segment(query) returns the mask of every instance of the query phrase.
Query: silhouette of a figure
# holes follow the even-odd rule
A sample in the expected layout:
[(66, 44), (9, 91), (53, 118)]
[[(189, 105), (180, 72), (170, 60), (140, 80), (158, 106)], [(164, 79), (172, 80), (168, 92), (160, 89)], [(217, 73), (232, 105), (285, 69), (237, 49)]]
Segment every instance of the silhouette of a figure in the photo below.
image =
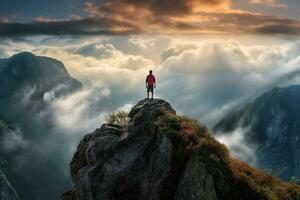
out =
[(152, 73), (152, 69), (151, 71), (150, 69), (149, 74), (146, 79), (147, 96), (148, 100), (149, 98), (149, 94), (151, 91), (151, 99), (153, 99), (154, 88), (156, 87), (156, 83), (154, 75)]

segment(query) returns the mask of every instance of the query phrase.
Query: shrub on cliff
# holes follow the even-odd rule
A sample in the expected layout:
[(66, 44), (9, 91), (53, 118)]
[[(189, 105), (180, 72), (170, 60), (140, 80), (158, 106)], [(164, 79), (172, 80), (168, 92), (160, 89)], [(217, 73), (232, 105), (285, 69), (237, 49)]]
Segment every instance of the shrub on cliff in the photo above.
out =
[(105, 121), (110, 124), (113, 124), (118, 125), (125, 129), (127, 129), (128, 124), (130, 119), (128, 116), (128, 112), (124, 111), (116, 111), (118, 112), (114, 112), (110, 114), (105, 117)]
[[(261, 171), (255, 169), (243, 162), (230, 157), (228, 149), (222, 144), (217, 141), (206, 127), (199, 122), (185, 117), (172, 114), (166, 114), (159, 118), (156, 124), (160, 133), (165, 134), (170, 138), (177, 151), (175, 164), (177, 169), (184, 167), (184, 162), (194, 155), (195, 155), (199, 158), (197, 162), (203, 162), (215, 181), (215, 187), (217, 191), (218, 199), (237, 199), (243, 196), (245, 200), (257, 199), (276, 200), (300, 200), (300, 188), (298, 185), (282, 181), (278, 178)], [(175, 170), (174, 176), (178, 175)]]

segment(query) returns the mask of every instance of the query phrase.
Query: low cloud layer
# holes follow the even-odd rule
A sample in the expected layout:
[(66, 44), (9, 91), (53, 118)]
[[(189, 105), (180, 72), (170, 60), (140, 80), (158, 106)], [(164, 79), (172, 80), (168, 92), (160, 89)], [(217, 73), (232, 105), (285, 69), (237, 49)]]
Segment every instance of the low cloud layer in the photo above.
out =
[[(62, 98), (55, 98), (54, 91), (48, 91), (44, 96), (44, 101), (51, 105), (46, 113), (52, 113), (55, 132), (61, 137), (65, 137), (64, 141), (68, 141), (67, 157), (71, 155), (79, 139), (85, 134), (100, 126), (106, 114), (121, 108), (128, 109), (128, 105), (133, 105), (139, 100), (145, 97), (145, 90), (144, 81), (149, 69), (153, 70), (157, 80), (156, 96), (169, 101), (179, 113), (198, 119), (211, 127), (230, 111), (242, 106), (262, 93), (267, 91), (275, 86), (286, 85), (297, 82), (300, 69), (300, 43), (296, 41), (280, 40), (270, 43), (264, 40), (263, 44), (250, 44), (232, 39), (227, 41), (219, 39), (190, 39), (159, 37), (151, 38), (147, 36), (135, 36), (131, 37), (107, 37), (78, 39), (75, 43), (68, 38), (61, 38), (62, 47), (52, 38), (43, 38), (38, 42), (16, 41), (8, 40), (0, 44), (0, 48), (6, 56), (24, 50), (29, 50), (38, 55), (47, 56), (60, 60), (64, 63), (70, 74), (84, 83), (84, 90)], [(236, 143), (227, 143), (233, 138), (237, 143), (241, 142), (240, 133), (244, 130), (238, 130), (228, 139), (224, 139), (229, 146)], [(253, 162), (252, 154), (246, 145), (241, 151), (247, 161)]]
[(7, 42), (1, 45), (6, 53), (11, 55), (14, 49), (9, 48), (18, 44), (20, 48), (16, 51), (32, 49), (30, 50), (39, 55), (52, 57), (62, 61), (70, 73), (89, 87), (99, 87), (98, 92), (109, 91), (106, 98), (118, 102), (118, 106), (144, 97), (144, 78), (151, 68), (157, 76), (158, 85), (156, 94), (161, 97), (170, 101), (181, 112), (200, 119), (211, 126), (230, 110), (241, 105), (275, 86), (281, 85), (294, 80), (299, 73), (300, 47), (298, 42), (286, 41), (263, 45), (246, 45), (235, 40), (227, 40), (211, 39), (194, 41), (162, 37), (151, 38), (134, 36), (113, 38), (108, 37), (91, 39), (77, 44), (70, 43), (58, 48), (53, 44), (37, 45), (35, 46), (25, 42)]
[(246, 162), (254, 166), (256, 165), (256, 149), (255, 145), (251, 144), (245, 140), (248, 129), (246, 128), (237, 128), (237, 129), (230, 133), (222, 134), (223, 133), (218, 133), (217, 140), (222, 143), (226, 145), (230, 150), (233, 156)]
[(5, 133), (5, 137), (2, 137), (1, 146), (1, 151), (2, 149), (5, 153), (10, 152), (19, 151), (23, 149), (28, 147), (29, 141), (28, 141), (22, 137), (23, 134), (20, 129), (15, 129), (17, 130), (10, 130), (9, 132)]
[[(299, 52), (293, 55), (289, 53), (300, 44), (294, 44), (274, 46), (246, 46), (234, 41), (216, 41), (214, 42), (205, 42), (198, 44), (196, 48), (185, 50), (178, 55), (170, 56), (161, 63), (160, 77), (163, 81), (158, 89), (164, 97), (173, 102), (186, 113), (203, 120), (212, 126), (216, 121), (224, 116), (230, 110), (252, 100), (253, 98), (277, 85), (294, 78), (295, 76), (299, 75)], [(176, 96), (181, 96), (180, 100)]]

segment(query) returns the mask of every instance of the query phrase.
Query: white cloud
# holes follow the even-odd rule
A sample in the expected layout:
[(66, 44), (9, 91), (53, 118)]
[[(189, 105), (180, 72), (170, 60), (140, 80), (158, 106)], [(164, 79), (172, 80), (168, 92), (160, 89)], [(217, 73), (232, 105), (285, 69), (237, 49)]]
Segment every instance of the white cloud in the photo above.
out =
[(1, 143), (1, 149), (5, 152), (11, 152), (17, 150), (17, 151), (21, 150), (26, 147), (27, 147), (29, 142), (23, 138), (22, 133), (20, 129), (17, 129), (13, 131), (10, 131), (3, 136)]
[(132, 104), (126, 103), (128, 104), (125, 104), (117, 109), (117, 110), (129, 112), (134, 105)]
[(95, 89), (86, 89), (67, 96), (55, 99), (51, 103), (51, 107), (55, 116), (55, 121), (59, 129), (59, 126), (67, 132), (69, 131), (74, 132), (75, 129), (77, 132), (90, 130), (92, 127), (96, 128), (100, 126), (100, 122), (103, 121), (104, 114), (106, 113), (90, 114), (93, 109), (93, 103), (100, 103), (104, 98), (108, 98), (110, 96), (110, 92), (108, 88), (103, 88), (95, 94)]
[(171, 46), (167, 48), (167, 49), (163, 51), (162, 56), (162, 61), (163, 61), (172, 56), (177, 56), (181, 54), (185, 51), (193, 49), (197, 49), (197, 46), (193, 44), (188, 44), (188, 43), (186, 44), (177, 44), (169, 45)]
[[(55, 89), (44, 94), (44, 100), (51, 105), (51, 111), (45, 111), (47, 117), (50, 112), (54, 114), (54, 119), (57, 126), (55, 131), (71, 137), (65, 141), (70, 142), (71, 154), (80, 137), (100, 126), (106, 114), (118, 110), (127, 110), (139, 100), (145, 97), (145, 90), (144, 81), (150, 67), (152, 68), (157, 79), (157, 86), (156, 95), (170, 102), (179, 113), (199, 119), (211, 127), (221, 118), (230, 111), (277, 85), (295, 83), (299, 83), (298, 74), (300, 67), (300, 44), (295, 41), (284, 41), (257, 45), (252, 43), (240, 42), (236, 40), (194, 39), (188, 40), (184, 39), (161, 37), (138, 36), (127, 37), (80, 39), (75, 40), (66, 38), (61, 39), (63, 44), (52, 38), (38, 40), (34, 42), (30, 41), (11, 41), (0, 43), (0, 47), (7, 56), (19, 51), (31, 51), (38, 55), (56, 58), (64, 63), (70, 74), (84, 83), (85, 89), (66, 97), (60, 98), (55, 97)], [(227, 137), (223, 136), (220, 140), (230, 146), (234, 154), (250, 162), (254, 162), (253, 153), (242, 137), (246, 130), (239, 129)], [(57, 138), (53, 139), (54, 147)]]
[(67, 87), (67, 86), (63, 84), (60, 84), (58, 85), (54, 88), (51, 90), (44, 93), (43, 98), (44, 101), (49, 103), (50, 102), (51, 102), (56, 99), (57, 94), (63, 90), (68, 88)]
[[(154, 66), (154, 63), (150, 60), (146, 59), (142, 56), (128, 55), (124, 54), (112, 47), (111, 47), (106, 50), (101, 49), (97, 54), (106, 55), (102, 57), (100, 56), (97, 58), (93, 56), (89, 56), (78, 54), (77, 50), (74, 52), (69, 52), (69, 49), (59, 49), (51, 47), (51, 48), (48, 47), (43, 49), (39, 49), (36, 53), (40, 55), (45, 55), (60, 60), (64, 63), (71, 75), (80, 80), (92, 82), (93, 85), (102, 86), (118, 86), (122, 85), (125, 86), (129, 86), (133, 84), (138, 84), (134, 81), (140, 81), (141, 74), (148, 70), (149, 66)], [(91, 54), (95, 54), (94, 50)], [(95, 44), (96, 47), (99, 44)]]
[(217, 137), (217, 140), (222, 143), (226, 145), (230, 150), (231, 154), (235, 157), (244, 161), (254, 166), (256, 165), (256, 156), (255, 151), (256, 153), (256, 147), (245, 140), (245, 136), (247, 133), (248, 129), (246, 128), (237, 128), (237, 129), (233, 131), (230, 133), (219, 133)]
[[(118, 106), (136, 98), (141, 98), (145, 97), (144, 81), (149, 69), (153, 70), (158, 82), (156, 95), (167, 100), (183, 113), (198, 118), (211, 126), (225, 114), (233, 108), (240, 105), (277, 85), (283, 84), (287, 85), (292, 79), (296, 80), (299, 68), (300, 45), (293, 40), (289, 41), (278, 38), (273, 42), (260, 43), (260, 45), (255, 44), (255, 37), (249, 45), (242, 40), (233, 39), (229, 40), (207, 39), (181, 39), (177, 37), (126, 36), (124, 37), (107, 37), (79, 38), (75, 41), (67, 38), (62, 38), (63, 46), (56, 46), (53, 38), (37, 40), (42, 44), (22, 41), (18, 43), (10, 41), (4, 42), (6, 52), (15, 52), (15, 45), (24, 50), (28, 49), (39, 55), (52, 57), (62, 61), (72, 76), (80, 80), (86, 85), (93, 87), (107, 88), (114, 101), (118, 102)], [(47, 92), (45, 98), (51, 98), (51, 94)]]
[[(106, 37), (86, 39), (80, 38), (81, 42), (63, 39), (64, 46), (55, 46), (53, 40), (43, 45), (35, 45), (22, 41), (20, 47), (24, 49), (28, 48), (38, 55), (53, 57), (63, 62), (72, 76), (87, 84), (98, 87), (109, 88), (111, 94), (118, 94), (121, 102), (123, 96), (144, 97), (144, 80), (149, 68), (153, 70), (158, 79), (157, 95), (168, 100), (184, 113), (200, 119), (211, 126), (227, 112), (234, 107), (242, 104), (274, 86), (288, 81), (296, 75), (299, 69), (299, 43), (292, 41), (277, 42), (257, 45), (240, 43), (236, 40), (196, 39), (191, 40), (167, 37), (133, 36), (127, 37)], [(7, 52), (13, 52), (17, 43), (5, 42)], [(123, 104), (128, 103), (124, 100)]]
[(164, 36), (160, 36), (142, 35), (140, 36), (129, 36), (115, 37), (111, 37), (107, 38), (102, 41), (105, 44), (111, 44), (117, 49), (126, 54), (135, 55), (139, 55), (154, 62), (156, 65), (160, 63), (161, 59), (161, 52), (168, 48), (172, 42), (173, 39), (169, 37)]
[(171, 56), (164, 60), (160, 67), (158, 89), (159, 95), (165, 97), (183, 112), (200, 119), (211, 126), (219, 119), (230, 110), (237, 106), (239, 106), (273, 87), (291, 79), (292, 76), (297, 76), (300, 69), (299, 57), (300, 52), (294, 52), (294, 56), (289, 53), (291, 49), (295, 49), (294, 44), (285, 44), (270, 46), (249, 46), (243, 45), (235, 41), (220, 41), (211, 42), (204, 42), (197, 44), (197, 48), (182, 51), (180, 54)]
[(32, 100), (32, 96), (35, 92), (37, 87), (35, 84), (33, 87), (25, 87), (22, 92), (22, 95), (19, 95), (23, 97), (24, 98), (20, 99), (20, 103), (24, 105), (24, 106), (28, 106), (31, 102)]

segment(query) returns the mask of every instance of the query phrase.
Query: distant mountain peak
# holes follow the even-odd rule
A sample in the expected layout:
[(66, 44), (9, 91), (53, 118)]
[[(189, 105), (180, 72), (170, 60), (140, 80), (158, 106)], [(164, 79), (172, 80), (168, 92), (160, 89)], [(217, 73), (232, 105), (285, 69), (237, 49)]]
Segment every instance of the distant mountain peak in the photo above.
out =
[(33, 53), (25, 51), (21, 52), (20, 52), (13, 55), (12, 58), (21, 57), (23, 58), (28, 57), (36, 57)]
[(33, 64), (37, 64), (38, 60), (38, 57), (32, 53), (28, 52), (22, 52), (15, 54), (9, 58), (8, 65), (14, 65), (16, 63), (18, 64), (17, 67), (27, 67), (30, 63), (32, 67)]
[(261, 169), (271, 172), (275, 175), (287, 180), (294, 176), (300, 176), (300, 159), (299, 155), (300, 151), (300, 98), (300, 85), (292, 85), (284, 88), (276, 87), (269, 91), (258, 97), (239, 111), (235, 111), (217, 123), (215, 130), (220, 132), (229, 134), (238, 128), (247, 128), (246, 140), (250, 143), (256, 146), (257, 162), (257, 166)]
[[(0, 119), (0, 158), (7, 161), (5, 173), (10, 182), (18, 193), (21, 199), (37, 199), (50, 200), (57, 199), (63, 189), (69, 186), (69, 181), (61, 169), (61, 162), (64, 158), (64, 154), (48, 146), (48, 142), (52, 143), (55, 139), (63, 144), (65, 139), (63, 136), (59, 135), (54, 136), (54, 130), (57, 126), (52, 106), (56, 99), (70, 95), (81, 90), (82, 86), (80, 82), (69, 75), (63, 63), (57, 60), (51, 58), (38, 56), (28, 52), (21, 52), (1, 61), (0, 64), (0, 116), (4, 116), (5, 121), (11, 122), (7, 125), (4, 121)], [(2, 192), (6, 192), (1, 184), (1, 172), (0, 175), (0, 200), (13, 200), (13, 198), (3, 197)], [(47, 144), (48, 150), (43, 152), (43, 144)], [(44, 191), (51, 191), (50, 193), (44, 194)], [(19, 158), (24, 158), (21, 163)]]
[(39, 87), (39, 94), (50, 90), (56, 87), (60, 84), (64, 84), (69, 91), (73, 91), (81, 88), (82, 87), (80, 82), (70, 76), (65, 67), (63, 63), (59, 61), (52, 58), (37, 56), (29, 52), (22, 52), (16, 54), (9, 58), (7, 62), (0, 63), (0, 86), (1, 84), (0, 92), (0, 96), (3, 95), (9, 96), (13, 94), (22, 91), (24, 87)]

